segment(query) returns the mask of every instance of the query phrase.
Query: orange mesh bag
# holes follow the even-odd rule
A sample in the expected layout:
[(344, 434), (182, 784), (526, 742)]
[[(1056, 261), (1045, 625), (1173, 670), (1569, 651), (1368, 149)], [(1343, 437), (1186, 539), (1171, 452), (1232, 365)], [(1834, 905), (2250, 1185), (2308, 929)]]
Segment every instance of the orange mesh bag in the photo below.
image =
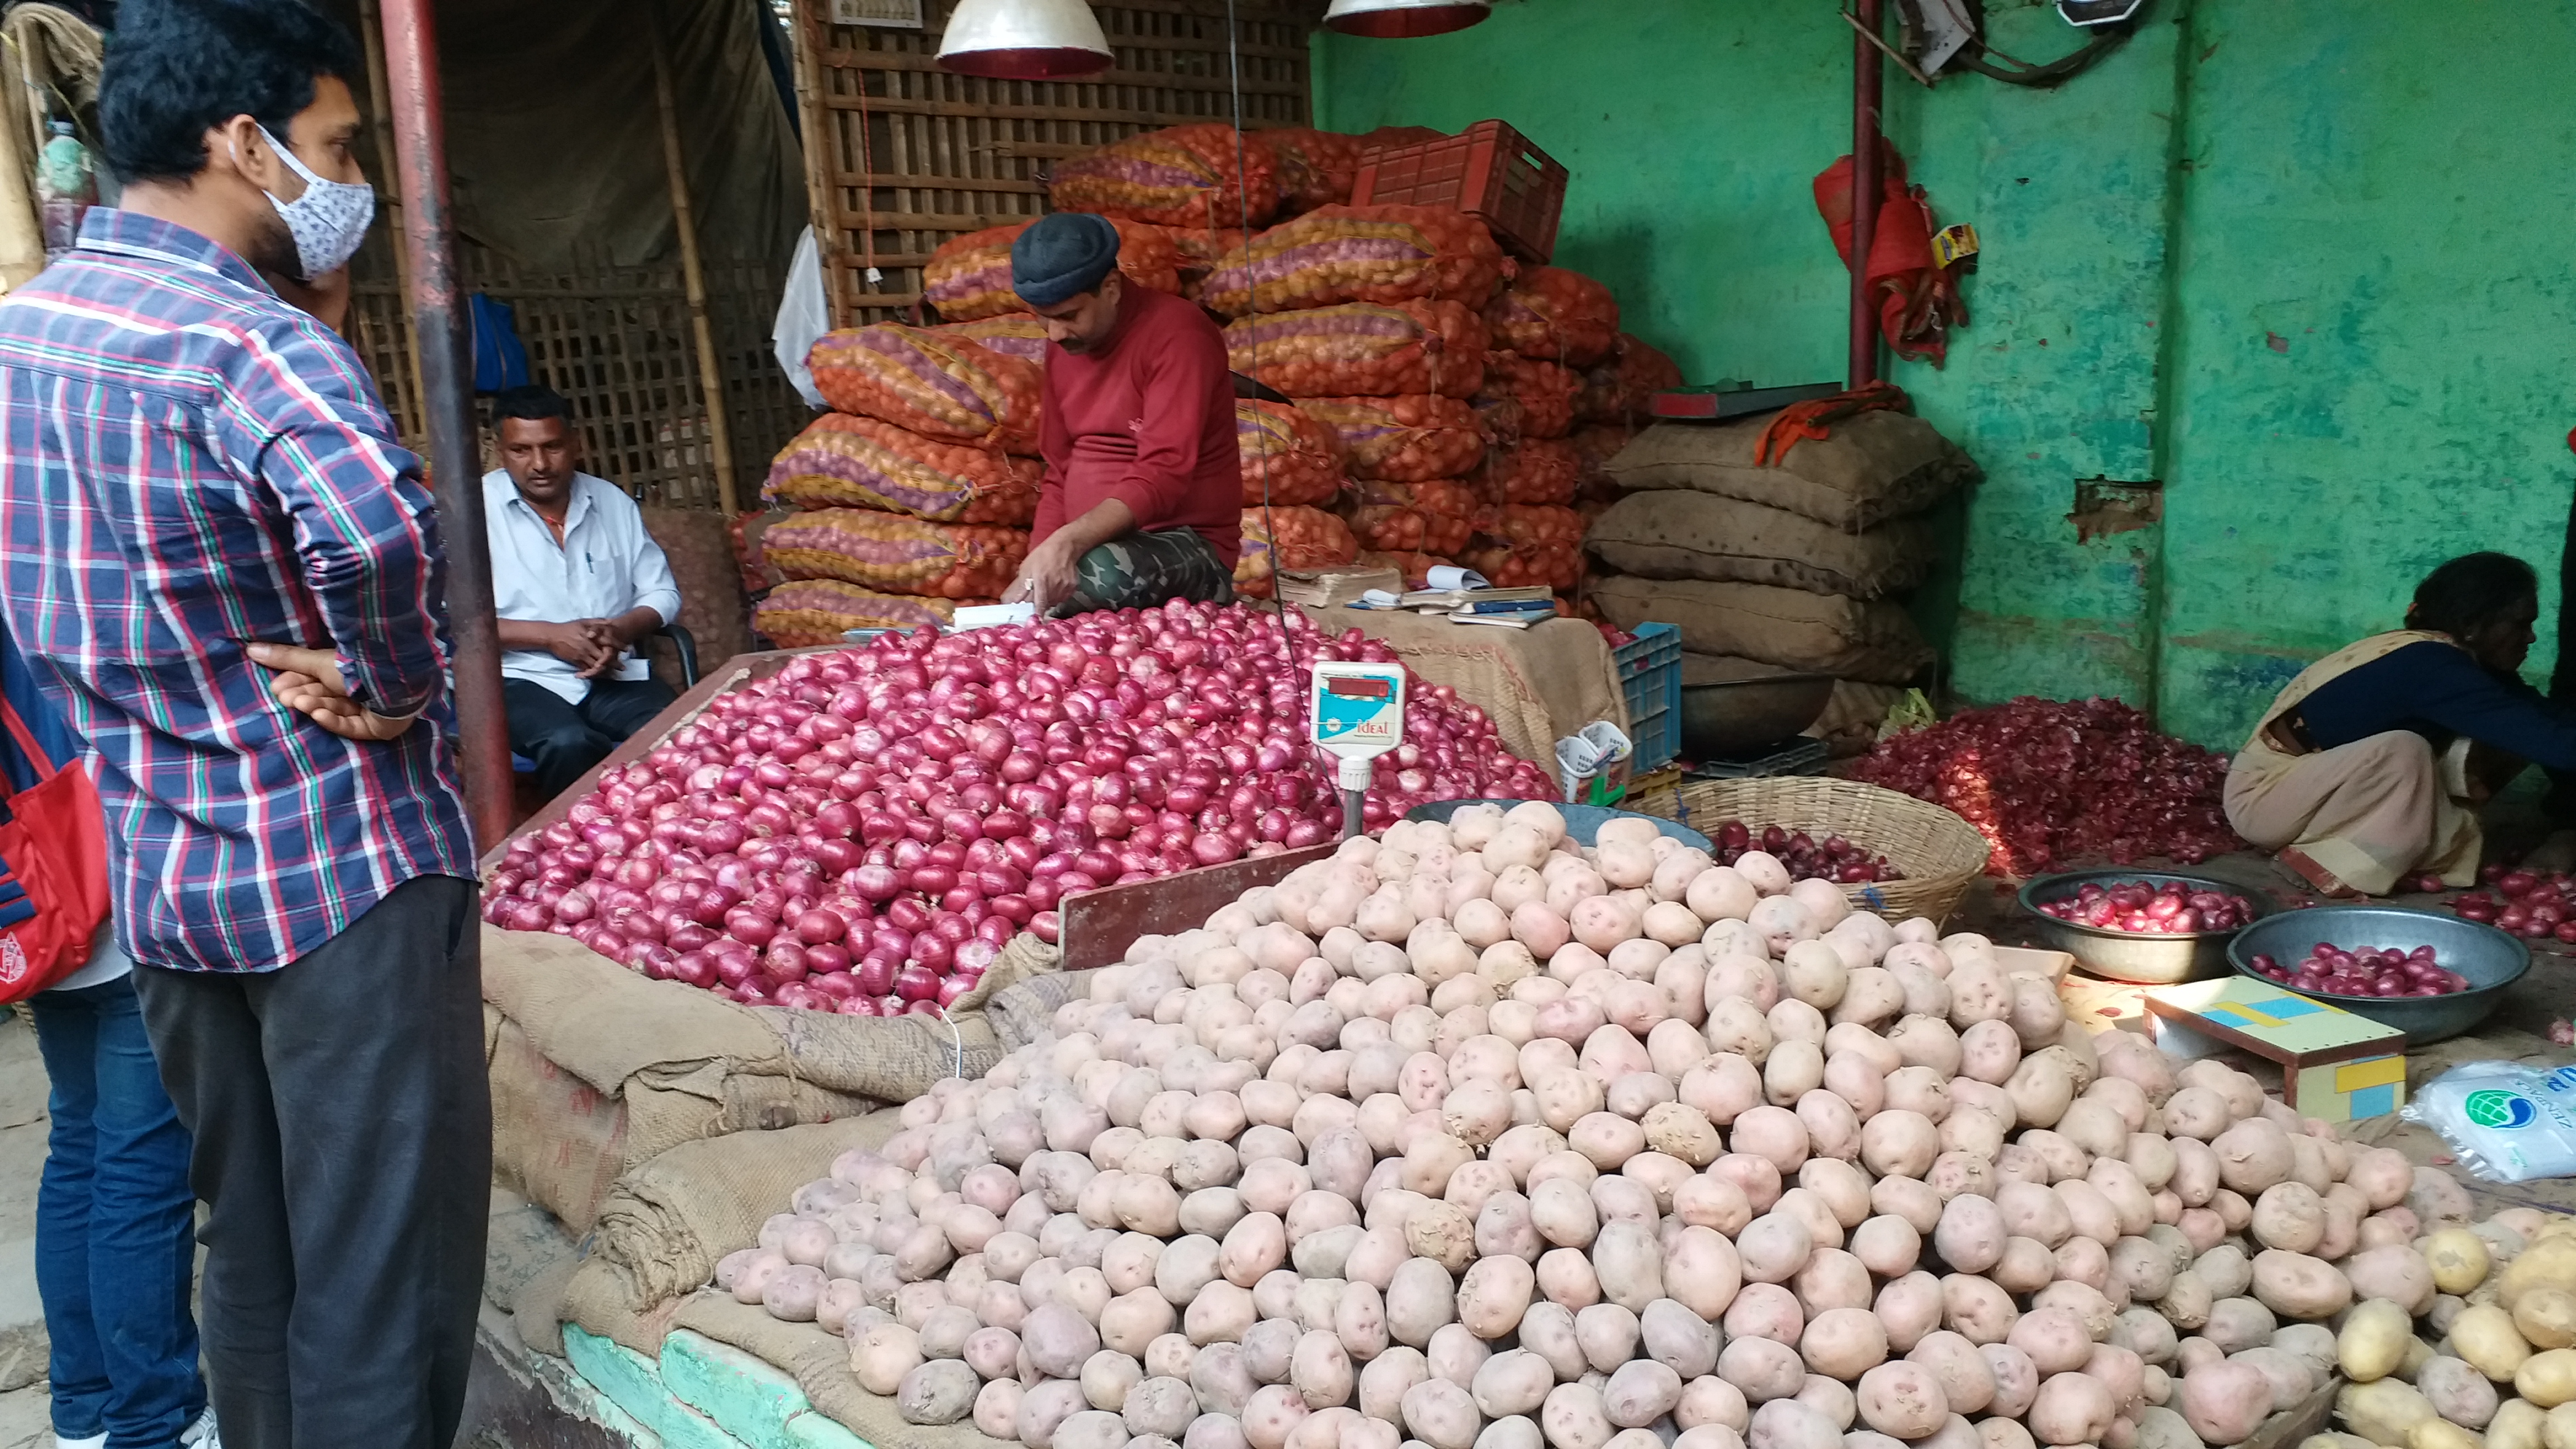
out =
[(1667, 355), (1629, 334), (1622, 333), (1614, 350), (1615, 356), (1585, 372), (1576, 404), (1577, 421), (1589, 423), (1620, 424), (1647, 417), (1653, 394), (1683, 386), (1682, 371)]
[(1054, 208), (1176, 227), (1257, 227), (1272, 217), (1278, 204), (1277, 159), (1260, 133), (1242, 133), (1223, 123), (1197, 123), (1141, 133), (1055, 165), (1049, 191)]
[(1270, 313), (1359, 301), (1391, 303), (1422, 298), (1452, 299), (1479, 310), (1489, 302), (1504, 276), (1505, 257), (1482, 222), (1455, 209), (1395, 205), (1359, 207), (1327, 206), (1258, 234), (1243, 254), (1229, 259), (1205, 279), (1200, 301), (1224, 317)]
[(1486, 328), (1474, 311), (1453, 301), (1417, 300), (1389, 304), (1355, 303), (1239, 318), (1224, 329), (1232, 369), (1293, 397), (1378, 396), (1431, 393), (1462, 399), (1474, 396), (1484, 381)]
[(1249, 507), (1241, 511), (1242, 547), (1233, 577), (1237, 595), (1256, 598), (1272, 597), (1274, 569), (1309, 570), (1350, 563), (1359, 555), (1359, 543), (1346, 523), (1336, 515), (1312, 507), (1274, 506), (1268, 509)]
[(1014, 578), (1029, 546), (1029, 530), (976, 524), (950, 524), (861, 509), (834, 509), (798, 514), (769, 528), (763, 541), (767, 560), (790, 579), (837, 579), (886, 592), (955, 599), (996, 597)]
[[(1011, 244), (1032, 222), (1025, 222), (976, 231), (956, 238), (937, 248), (924, 268), (924, 297), (949, 322), (967, 322), (1027, 310), (1014, 289), (1011, 264)], [(1180, 293), (1179, 253), (1162, 227), (1112, 218), (1120, 238), (1117, 270), (1136, 285), (1171, 294)]]
[(1488, 545), (1468, 550), (1459, 560), (1486, 577), (1496, 587), (1544, 587), (1559, 592), (1571, 592), (1579, 585), (1582, 575), (1582, 555), (1579, 547), (1560, 545)]
[(1569, 503), (1573, 498), (1581, 478), (1581, 463), (1575, 447), (1567, 441), (1530, 439), (1505, 447), (1489, 450), (1481, 495), (1486, 502), (1517, 505)]
[(1578, 460), (1578, 483), (1583, 484), (1606, 483), (1608, 479), (1605, 464), (1633, 440), (1634, 432), (1625, 423), (1617, 424), (1595, 424), (1579, 427), (1567, 440)]
[(1230, 262), (1241, 263), (1253, 232), (1242, 228), (1163, 228), (1163, 234), (1175, 249), (1181, 296), (1196, 301), (1201, 297), (1205, 279), (1212, 271)]
[(1597, 281), (1561, 267), (1541, 266), (1525, 269), (1486, 309), (1485, 317), (1495, 346), (1526, 357), (1559, 362), (1579, 370), (1609, 357), (1618, 338), (1619, 306), (1608, 288)]
[(1353, 562), (1362, 567), (1395, 569), (1402, 575), (1406, 589), (1420, 589), (1426, 587), (1429, 568), (1450, 564), (1453, 560), (1412, 550), (1363, 549)]
[(1478, 400), (1512, 401), (1518, 404), (1518, 437), (1525, 439), (1557, 439), (1566, 436), (1574, 426), (1576, 401), (1583, 384), (1581, 377), (1556, 363), (1526, 358), (1507, 352), (1496, 351), (1486, 354), (1486, 378)]
[(827, 413), (776, 455), (763, 497), (801, 509), (852, 507), (893, 511), (933, 520), (1025, 526), (1033, 520), (1043, 468), (1039, 461), (931, 439), (871, 418)]
[(1299, 408), (1333, 428), (1341, 439), (1352, 477), (1402, 482), (1458, 477), (1471, 474), (1481, 461), (1487, 443), (1475, 409), (1462, 401), (1434, 395), (1409, 395), (1389, 398), (1345, 397), (1300, 400)]
[(921, 434), (952, 441), (977, 443), (1031, 456), (1038, 452), (1042, 368), (962, 337), (888, 322), (834, 331), (816, 342), (808, 359), (817, 388), (837, 411), (871, 416)]
[(796, 580), (776, 586), (753, 611), (753, 627), (775, 645), (788, 648), (840, 643), (846, 630), (861, 628), (910, 629), (923, 626), (943, 627), (951, 622), (958, 603), (993, 603), (992, 599), (940, 600), (881, 593), (833, 580)]
[(1317, 505), (1331, 502), (1343, 484), (1343, 463), (1340, 437), (1327, 423), (1293, 406), (1246, 398), (1235, 403), (1243, 506)]
[(1047, 338), (1043, 321), (1030, 312), (1013, 312), (971, 322), (946, 324), (930, 329), (934, 334), (963, 338), (995, 352), (1043, 367), (1046, 359)]
[(1348, 203), (1363, 154), (1363, 142), (1359, 137), (1305, 128), (1279, 128), (1259, 133), (1277, 158), (1279, 213), (1286, 218), (1327, 205)]
[(1479, 506), (1472, 488), (1455, 480), (1431, 480), (1410, 484), (1377, 482), (1363, 487), (1354, 530), (1372, 547), (1390, 550), (1419, 550), (1450, 556), (1467, 546), (1475, 531), (1474, 522)]

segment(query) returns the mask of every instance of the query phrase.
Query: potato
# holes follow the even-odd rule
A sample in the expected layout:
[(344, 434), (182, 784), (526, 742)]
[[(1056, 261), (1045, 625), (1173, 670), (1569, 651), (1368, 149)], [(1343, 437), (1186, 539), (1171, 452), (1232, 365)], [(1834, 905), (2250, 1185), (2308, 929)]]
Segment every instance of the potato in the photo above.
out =
[(1665, 1292), (1703, 1320), (1713, 1321), (1726, 1311), (1737, 1297), (1742, 1279), (1738, 1248), (1713, 1228), (1686, 1224), (1672, 1239), (1660, 1277)]
[(2364, 1383), (2387, 1377), (2400, 1367), (2413, 1331), (2410, 1316), (2403, 1307), (2387, 1299), (2368, 1299), (2354, 1306), (2336, 1339), (2337, 1363), (2344, 1375), (2353, 1382)]
[(2427, 1399), (2411, 1385), (2392, 1377), (2362, 1384), (2349, 1384), (2337, 1392), (2335, 1414), (2353, 1434), (2383, 1446), (2403, 1446), (2411, 1430), (2426, 1420), (2438, 1418)]
[(1940, 1281), (1943, 1304), (1942, 1325), (1980, 1345), (2005, 1341), (2019, 1315), (2009, 1296), (1989, 1279), (1965, 1274), (1952, 1274)]
[(2543, 1409), (2555, 1409), (2559, 1404), (2576, 1400), (2576, 1349), (2562, 1348), (2536, 1352), (2526, 1359), (2516, 1371), (2512, 1380), (2518, 1395)]
[(1614, 1434), (1597, 1389), (1581, 1383), (1561, 1383), (1551, 1390), (1539, 1413), (1539, 1423), (1547, 1443), (1557, 1449), (1603, 1449)]
[(1843, 1435), (1831, 1417), (1811, 1405), (1793, 1398), (1770, 1401), (1754, 1411), (1744, 1442), (1766, 1449), (1841, 1449)]
[(2189, 1371), (2181, 1381), (2181, 1412), (2193, 1431), (2209, 1444), (2228, 1445), (2245, 1441), (2272, 1411), (2272, 1385), (2256, 1365), (2233, 1360), (2222, 1360)]
[(1803, 1360), (1795, 1348), (1767, 1338), (1735, 1338), (1720, 1352), (1717, 1375), (1740, 1391), (1749, 1403), (1757, 1405), (1776, 1399), (1793, 1397), (1803, 1386), (1806, 1375)]
[(1876, 1315), (1866, 1308), (1845, 1307), (1823, 1310), (1808, 1321), (1799, 1343), (1802, 1358), (1809, 1371), (1839, 1380), (1851, 1380), (1886, 1360), (1888, 1352), (1887, 1336)]
[(2485, 1429), (2500, 1404), (2495, 1386), (2484, 1374), (2463, 1360), (2447, 1356), (2435, 1356), (2418, 1369), (2413, 1382), (2444, 1419), (2475, 1431)]
[(1650, 1359), (1636, 1359), (1616, 1368), (1601, 1392), (1605, 1417), (1613, 1424), (1625, 1428), (1644, 1428), (1667, 1416), (1679, 1402), (1683, 1380), (1670, 1367)]
[(2512, 1306), (2513, 1320), (2526, 1341), (2540, 1349), (2564, 1348), (2576, 1343), (2576, 1294), (2553, 1288), (2535, 1288), (2523, 1292)]
[(1920, 1269), (1882, 1286), (1874, 1306), (1888, 1335), (1892, 1351), (1907, 1352), (1940, 1324), (1945, 1310), (1945, 1298), (1940, 1280)]
[(1527, 1348), (1518, 1348), (1495, 1354), (1477, 1368), (1470, 1386), (1470, 1395), (1478, 1412), (1491, 1419), (1536, 1413), (1557, 1381), (1547, 1360)]
[(2099, 1443), (2109, 1431), (2118, 1407), (2111, 1387), (2083, 1373), (2064, 1372), (2045, 1378), (2028, 1414), (2028, 1424), (2038, 1443), (2056, 1445)]
[(2297, 1181), (2275, 1183), (2261, 1192), (2253, 1210), (2252, 1233), (2256, 1240), (2267, 1247), (2304, 1255), (2315, 1250), (2325, 1233), (2325, 1207), (2317, 1192)]
[(873, 1394), (893, 1395), (907, 1375), (923, 1362), (916, 1333), (897, 1322), (875, 1323), (850, 1342), (850, 1368), (863, 1387)]
[(1872, 1430), (1907, 1441), (1926, 1438), (1942, 1427), (1951, 1412), (1938, 1377), (1926, 1366), (1902, 1360), (1880, 1364), (1863, 1374), (1856, 1389), (1860, 1417)]
[[(2317, 1258), (2268, 1248), (2255, 1256), (2253, 1268), (2253, 1293), (2264, 1305), (2282, 1316), (2311, 1320), (2325, 1318), (2349, 1306), (2356, 1290), (2343, 1271)], [(2419, 1257), (2409, 1254), (2425, 1288), (2430, 1289), (2430, 1274)], [(2431, 1293), (2422, 1293), (2420, 1306), (2429, 1306)], [(2348, 1265), (2357, 1271), (2364, 1266), (2359, 1257)], [(2395, 1253), (2407, 1250), (2385, 1249), (2376, 1252)]]
[(2017, 1318), (2005, 1340), (2028, 1355), (2043, 1378), (2080, 1369), (2094, 1347), (2082, 1320), (2065, 1308), (2037, 1307)]
[[(2394, 1246), (2367, 1250), (2345, 1259), (2340, 1272), (2348, 1282), (2350, 1296), (2394, 1300), (2411, 1315), (2419, 1315), (2431, 1306), (2436, 1290), (2433, 1274), (2423, 1255), (2414, 1248)], [(2256, 1256), (2257, 1295), (2262, 1293), (2263, 1260), (2269, 1253)], [(2295, 1314), (2302, 1317), (2316, 1317), (2322, 1314)]]
[(2502, 1400), (2486, 1428), (2485, 1441), (2489, 1449), (2544, 1449), (2543, 1429), (2548, 1412), (2517, 1398)]

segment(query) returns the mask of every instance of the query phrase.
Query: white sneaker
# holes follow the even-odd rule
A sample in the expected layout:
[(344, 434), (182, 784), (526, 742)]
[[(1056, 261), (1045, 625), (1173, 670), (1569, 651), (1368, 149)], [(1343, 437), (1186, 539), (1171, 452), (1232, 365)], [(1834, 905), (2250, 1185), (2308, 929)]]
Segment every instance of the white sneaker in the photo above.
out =
[(105, 1449), (107, 1442), (107, 1435), (103, 1433), (97, 1435), (75, 1440), (56, 1435), (54, 1439), (55, 1449)]
[(215, 1411), (210, 1405), (192, 1425), (181, 1434), (180, 1443), (184, 1449), (221, 1449)]

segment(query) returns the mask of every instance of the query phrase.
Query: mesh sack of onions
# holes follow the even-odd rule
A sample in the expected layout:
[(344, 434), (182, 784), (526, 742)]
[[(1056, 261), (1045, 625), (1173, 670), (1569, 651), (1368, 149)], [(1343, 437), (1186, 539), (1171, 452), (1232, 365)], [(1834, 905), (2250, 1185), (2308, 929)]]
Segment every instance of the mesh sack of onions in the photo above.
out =
[[(1625, 422), (1616, 424), (1592, 424), (1579, 427), (1566, 439), (1576, 457), (1578, 486), (1609, 483), (1605, 464), (1628, 444), (1636, 434)], [(1583, 404), (1578, 397), (1578, 413)]]
[(988, 525), (944, 523), (863, 509), (831, 509), (797, 514), (770, 527), (763, 540), (768, 561), (788, 578), (837, 579), (888, 592), (954, 599), (977, 599), (997, 596), (1013, 580), (1029, 546), (1029, 530)]
[(1584, 522), (1573, 508), (1560, 505), (1506, 504), (1490, 510), (1482, 523), (1483, 530), (1506, 543), (1580, 549), (1584, 535)]
[(1566, 437), (1573, 429), (1577, 397), (1584, 383), (1579, 375), (1556, 363), (1526, 358), (1508, 352), (1496, 351), (1487, 353), (1485, 378), (1478, 400), (1507, 400), (1516, 404), (1518, 425), (1512, 436), (1521, 439), (1555, 440)]
[(1415, 300), (1389, 304), (1352, 303), (1239, 318), (1224, 329), (1232, 369), (1293, 397), (1376, 396), (1435, 394), (1464, 399), (1473, 396), (1484, 382), (1486, 330), (1479, 316), (1459, 302)]
[(1323, 206), (1348, 202), (1363, 153), (1361, 137), (1304, 128), (1276, 128), (1259, 133), (1277, 158), (1280, 214), (1284, 217), (1305, 213)]
[(1195, 301), (1200, 299), (1207, 276), (1224, 265), (1244, 263), (1253, 232), (1242, 228), (1165, 228), (1165, 235), (1177, 252), (1181, 295)]
[(1235, 317), (1361, 301), (1387, 303), (1426, 298), (1450, 299), (1481, 310), (1503, 277), (1504, 257), (1481, 220), (1452, 209), (1392, 205), (1362, 207), (1328, 206), (1258, 234), (1244, 258), (1231, 258), (1203, 282), (1200, 301), (1221, 316)]
[(1614, 296), (1603, 283), (1564, 268), (1539, 266), (1525, 269), (1487, 307), (1485, 317), (1495, 346), (1525, 357), (1559, 362), (1576, 369), (1587, 368), (1609, 357), (1619, 332), (1619, 309)]
[(1544, 587), (1560, 592), (1571, 592), (1581, 583), (1583, 560), (1579, 546), (1527, 543), (1476, 546), (1462, 553), (1459, 561), (1485, 576), (1489, 582), (1499, 587)]
[[(1394, 663), (1392, 650), (1353, 631), (1328, 637), (1296, 610), (1177, 604), (939, 637), (923, 630), (793, 660), (778, 674), (725, 693), (637, 763), (611, 772), (556, 825), (514, 839), (485, 896), (485, 918), (506, 929), (556, 931), (656, 979), (673, 979), (742, 1001), (869, 1015), (935, 1011), (972, 987), (1001, 946), (1023, 927), (1052, 942), (1062, 896), (1331, 839), (1342, 817), (1328, 765), (1305, 741), (1306, 687), (1296, 665), (1339, 658)], [(1373, 829), (1430, 799), (1544, 793), (1546, 773), (1502, 749), (1490, 718), (1446, 688), (1409, 678), (1405, 742), (1382, 759), (1362, 808)]]
[(1362, 486), (1354, 530), (1370, 547), (1391, 551), (1419, 550), (1449, 557), (1465, 547), (1474, 533), (1474, 520), (1480, 507), (1471, 488), (1455, 480), (1431, 480), (1409, 484), (1374, 482)]
[(1360, 548), (1348, 524), (1336, 515), (1312, 507), (1275, 505), (1269, 508), (1247, 507), (1242, 511), (1242, 548), (1233, 578), (1237, 595), (1249, 598), (1272, 598), (1274, 569), (1314, 570), (1352, 563)]
[(1026, 455), (1037, 455), (1043, 369), (1027, 361), (997, 352), (953, 332), (937, 332), (890, 323), (831, 332), (815, 343), (808, 360), (817, 388), (836, 411), (874, 417), (914, 432), (947, 440), (983, 444)]
[(873, 418), (826, 413), (786, 446), (773, 462), (763, 495), (802, 510), (853, 507), (899, 512), (933, 520), (1025, 526), (1033, 520), (1043, 468), (1039, 461), (928, 438)]
[(1223, 123), (1199, 123), (1140, 133), (1055, 165), (1049, 191), (1054, 208), (1179, 228), (1259, 226), (1271, 218), (1278, 205), (1277, 159), (1260, 132), (1240, 134)]
[(1402, 575), (1406, 589), (1421, 589), (1428, 586), (1429, 569), (1450, 564), (1456, 560), (1409, 549), (1381, 549), (1364, 547), (1354, 562), (1360, 567), (1393, 569)]
[(1453, 478), (1470, 475), (1482, 461), (1487, 441), (1475, 409), (1465, 402), (1436, 395), (1420, 394), (1386, 398), (1344, 397), (1301, 399), (1298, 407), (1332, 427), (1340, 438), (1352, 477), (1400, 482)]
[(1612, 359), (1584, 371), (1575, 405), (1576, 421), (1594, 424), (1623, 424), (1648, 417), (1652, 395), (1680, 387), (1684, 382), (1679, 367), (1667, 355), (1629, 334), (1621, 333)]
[(848, 630), (862, 628), (907, 629), (944, 626), (951, 622), (957, 605), (996, 602), (988, 599), (945, 600), (883, 593), (830, 579), (791, 580), (770, 590), (753, 611), (753, 627), (775, 645), (790, 648), (839, 643)]
[[(1023, 222), (964, 234), (938, 247), (924, 267), (924, 297), (950, 322), (972, 321), (1026, 310), (1012, 283), (1010, 245), (1032, 222)], [(1130, 283), (1174, 295), (1180, 293), (1179, 254), (1163, 227), (1111, 218), (1120, 238), (1118, 270)]]
[(1322, 420), (1294, 406), (1246, 398), (1236, 403), (1243, 506), (1316, 505), (1330, 503), (1342, 487), (1344, 465), (1339, 434)]
[(1581, 464), (1574, 446), (1565, 440), (1532, 439), (1490, 449), (1481, 481), (1482, 495), (1487, 502), (1526, 505), (1571, 503), (1580, 482)]
[(961, 338), (1000, 354), (1044, 367), (1048, 342), (1043, 321), (1031, 313), (1014, 312), (970, 322), (944, 324), (929, 330), (936, 334)]
[(2243, 847), (2225, 819), (2222, 797), (2229, 758), (2155, 731), (2145, 715), (2114, 699), (2062, 702), (2026, 697), (1884, 739), (1854, 767), (1852, 778), (1911, 794), (1954, 811), (1976, 828), (1993, 846), (1988, 873), (2009, 876), (2035, 875), (2074, 860), (2105, 857), (2122, 865), (2154, 856), (2188, 864)]

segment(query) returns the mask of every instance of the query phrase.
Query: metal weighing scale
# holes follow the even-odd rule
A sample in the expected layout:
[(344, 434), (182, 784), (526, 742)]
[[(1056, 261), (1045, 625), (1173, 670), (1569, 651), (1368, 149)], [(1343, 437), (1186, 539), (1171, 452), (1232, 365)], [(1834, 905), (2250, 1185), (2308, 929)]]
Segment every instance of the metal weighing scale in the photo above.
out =
[(1337, 784), (1343, 796), (1345, 839), (1362, 832), (1362, 796), (1371, 783), (1373, 760), (1399, 745), (1403, 737), (1405, 670), (1401, 664), (1323, 661), (1312, 666), (1309, 716), (1312, 742), (1338, 759)]

